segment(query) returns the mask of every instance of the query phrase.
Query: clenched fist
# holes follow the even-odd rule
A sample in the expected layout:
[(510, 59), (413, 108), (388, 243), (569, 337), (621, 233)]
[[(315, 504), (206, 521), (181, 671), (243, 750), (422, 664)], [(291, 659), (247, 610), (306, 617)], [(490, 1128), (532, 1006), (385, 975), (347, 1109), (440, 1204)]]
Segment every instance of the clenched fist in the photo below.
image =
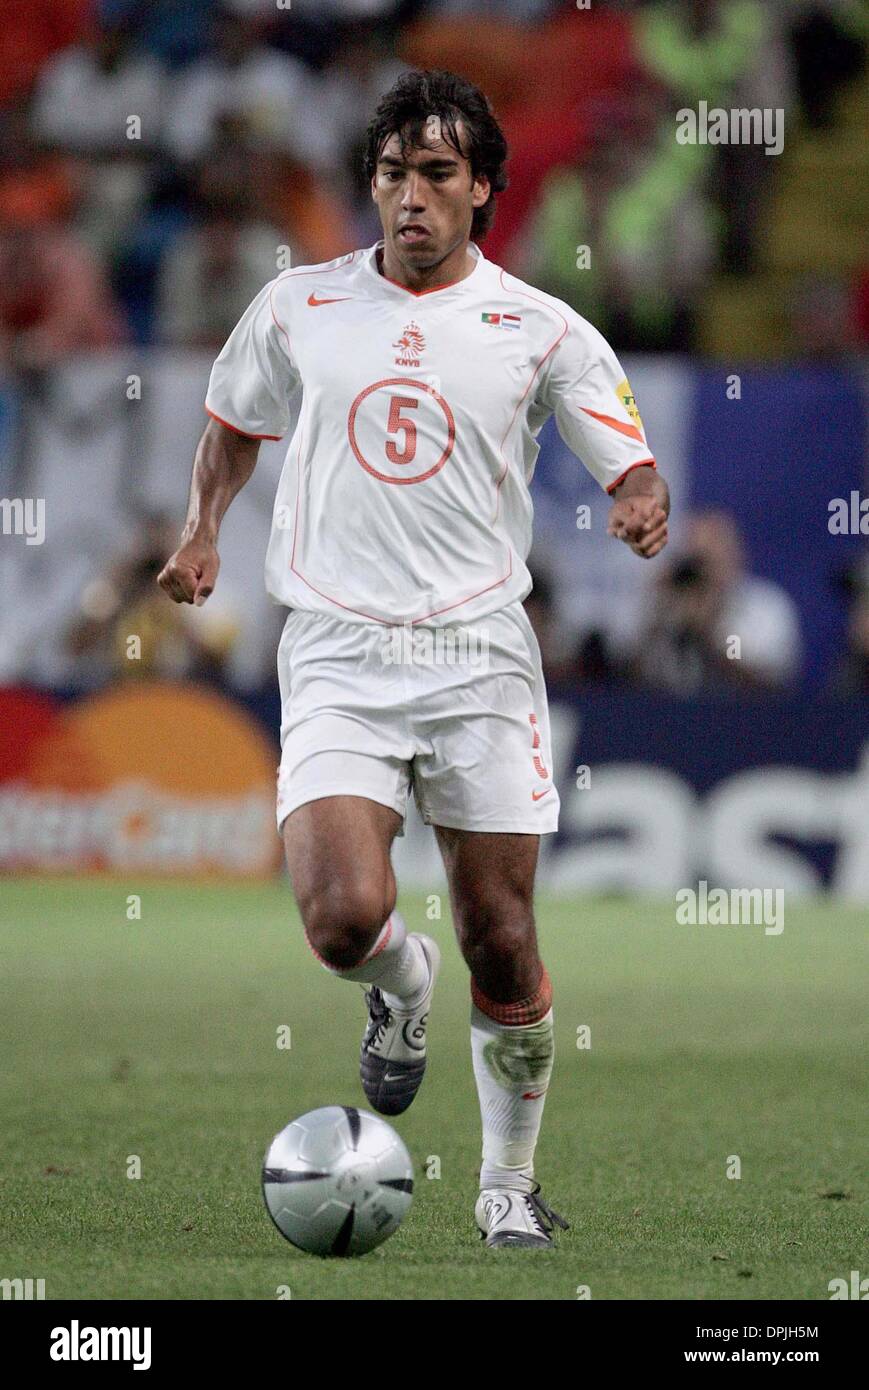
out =
[(668, 535), (667, 514), (655, 497), (643, 494), (618, 499), (611, 507), (608, 520), (608, 534), (626, 542), (636, 554), (644, 558), (651, 558), (659, 553), (667, 543)]
[(220, 562), (217, 549), (213, 542), (195, 538), (183, 543), (166, 564), (158, 576), (157, 583), (176, 603), (190, 603), (200, 607), (212, 592), (216, 581)]

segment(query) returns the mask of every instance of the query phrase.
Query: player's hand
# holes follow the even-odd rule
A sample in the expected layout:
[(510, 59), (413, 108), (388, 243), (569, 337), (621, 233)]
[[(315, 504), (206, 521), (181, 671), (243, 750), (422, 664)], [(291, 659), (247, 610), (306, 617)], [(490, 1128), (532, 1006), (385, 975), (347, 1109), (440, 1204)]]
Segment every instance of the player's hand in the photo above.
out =
[(635, 553), (643, 558), (651, 558), (659, 553), (667, 543), (668, 535), (667, 515), (657, 500), (653, 496), (640, 495), (616, 500), (610, 510), (608, 521), (608, 534), (626, 542)]
[(157, 583), (176, 603), (189, 603), (200, 607), (212, 592), (215, 584), (219, 567), (219, 556), (215, 545), (211, 542), (199, 539), (193, 539), (182, 544), (166, 564), (158, 576)]

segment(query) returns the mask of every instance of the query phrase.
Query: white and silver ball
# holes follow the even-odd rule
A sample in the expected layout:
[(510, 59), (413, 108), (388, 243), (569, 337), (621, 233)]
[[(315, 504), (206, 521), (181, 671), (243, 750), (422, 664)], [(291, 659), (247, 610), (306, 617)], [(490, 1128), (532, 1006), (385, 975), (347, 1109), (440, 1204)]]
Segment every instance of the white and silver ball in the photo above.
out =
[(290, 1122), (273, 1140), (264, 1159), (262, 1182), (266, 1207), (279, 1232), (297, 1248), (322, 1256), (359, 1256), (375, 1248), (395, 1232), (412, 1203), (413, 1169), (408, 1151), (398, 1134), (380, 1116), (352, 1107), (330, 1106), (311, 1111)]

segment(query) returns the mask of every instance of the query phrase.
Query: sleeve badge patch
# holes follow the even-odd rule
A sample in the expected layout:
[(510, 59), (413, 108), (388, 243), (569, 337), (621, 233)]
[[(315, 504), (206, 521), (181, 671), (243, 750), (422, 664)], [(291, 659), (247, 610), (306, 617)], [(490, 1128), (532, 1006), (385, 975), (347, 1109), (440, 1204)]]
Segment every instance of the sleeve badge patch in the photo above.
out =
[(627, 377), (615, 388), (618, 398), (638, 429), (644, 434), (644, 427), (632, 392)]

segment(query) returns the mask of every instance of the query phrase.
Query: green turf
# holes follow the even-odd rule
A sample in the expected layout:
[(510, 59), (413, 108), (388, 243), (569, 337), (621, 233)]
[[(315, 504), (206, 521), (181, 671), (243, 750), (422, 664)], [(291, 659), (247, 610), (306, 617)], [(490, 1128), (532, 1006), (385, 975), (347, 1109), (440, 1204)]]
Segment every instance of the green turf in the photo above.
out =
[[(472, 1225), (480, 1125), (469, 1057), (467, 978), (447, 920), (427, 924), (421, 899), (401, 900), (409, 925), (435, 931), (444, 949), (444, 967), (431, 1019), (429, 1073), (414, 1107), (396, 1122), (418, 1169), (415, 1201), (405, 1224), (387, 1244), (361, 1260), (321, 1261), (284, 1244), (265, 1215), (258, 1170), (270, 1137), (297, 1113), (328, 1103), (364, 1104), (355, 1066), (364, 1010), (359, 988), (332, 981), (307, 952), (287, 889), (114, 884), (57, 879), (5, 882), (0, 889), (2, 1084), (0, 1277), (45, 1278), (47, 1298), (275, 1298), (284, 1285), (295, 1299), (573, 1299), (587, 1285), (593, 1299), (827, 1299), (829, 1279), (869, 1268), (865, 1238), (865, 912), (815, 903), (788, 910), (782, 936), (765, 936), (761, 927), (679, 927), (672, 904), (609, 899), (539, 900), (538, 915), (544, 955), (554, 981), (558, 1053), (537, 1162), (546, 1197), (573, 1223), (555, 1251), (484, 1251)], [(142, 894), (142, 921), (126, 920), (126, 893)], [(276, 1029), (291, 1026), (292, 1050), (277, 1050)], [(591, 1027), (591, 1050), (575, 1047), (579, 1025)], [(128, 1155), (141, 1157), (142, 1179), (126, 1177)], [(423, 1176), (429, 1155), (440, 1156), (441, 1178)], [(725, 1176), (730, 1154), (742, 1160), (741, 1180)]]

